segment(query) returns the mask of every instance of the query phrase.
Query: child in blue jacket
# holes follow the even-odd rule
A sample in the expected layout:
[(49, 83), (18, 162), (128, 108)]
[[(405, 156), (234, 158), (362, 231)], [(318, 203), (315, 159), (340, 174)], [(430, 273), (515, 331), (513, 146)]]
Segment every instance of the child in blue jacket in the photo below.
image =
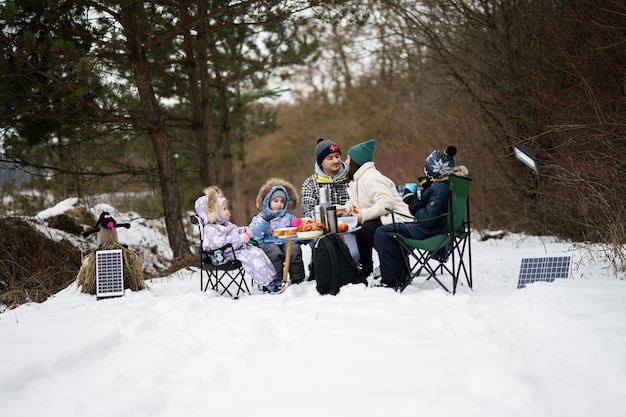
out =
[[(256, 204), (260, 212), (252, 220), (249, 226), (253, 238), (268, 256), (277, 272), (277, 278), (282, 279), (286, 252), (286, 240), (272, 235), (275, 229), (291, 227), (291, 222), (296, 216), (291, 212), (299, 203), (299, 198), (295, 187), (288, 181), (278, 178), (271, 178), (261, 187), (256, 199)], [(305, 273), (301, 248), (299, 242), (293, 242), (292, 247), (289, 273), (291, 282), (296, 284), (304, 281)]]
[[(450, 146), (446, 149), (436, 149), (425, 159), (424, 168), (425, 181), (421, 197), (407, 190), (404, 195), (403, 200), (409, 206), (409, 210), (416, 219), (425, 219), (438, 216), (448, 211), (449, 187), (449, 175), (467, 176), (468, 170), (464, 165), (456, 166), (454, 158), (457, 152), (456, 147)], [(408, 274), (405, 265), (404, 256), (398, 245), (388, 234), (395, 231), (413, 239), (420, 240), (443, 233), (447, 218), (443, 217), (438, 219), (419, 222), (409, 222), (385, 225), (377, 228), (375, 233), (374, 244), (380, 258), (381, 284), (393, 288), (406, 281)]]

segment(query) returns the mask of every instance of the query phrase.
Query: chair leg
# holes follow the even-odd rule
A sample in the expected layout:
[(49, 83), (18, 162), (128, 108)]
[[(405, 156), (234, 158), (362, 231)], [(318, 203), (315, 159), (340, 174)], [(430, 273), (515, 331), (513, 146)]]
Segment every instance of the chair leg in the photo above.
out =
[[(240, 268), (235, 270), (218, 270), (214, 271), (216, 278), (215, 285), (211, 288), (220, 295), (227, 295), (234, 299), (238, 299), (240, 294), (246, 293), (249, 295), (251, 294), (247, 283), (245, 279), (246, 277), (244, 268)], [(228, 283), (223, 282), (227, 279)]]
[(426, 280), (426, 281), (432, 278), (447, 292), (450, 293), (450, 291), (442, 281), (437, 277), (437, 273), (436, 272), (439, 267), (439, 264), (437, 267), (433, 268), (428, 264), (429, 259), (427, 260), (425, 264), (424, 269), (426, 269), (429, 274), (429, 275)]
[[(407, 245), (395, 234), (391, 233), (389, 236), (396, 241), (400, 250), (404, 254), (405, 270), (409, 272), (406, 280), (399, 282), (396, 287), (396, 291), (402, 292), (411, 283), (414, 278), (418, 276), (425, 270), (428, 274), (425, 281), (432, 279), (438, 283), (445, 291), (454, 295), (456, 291), (461, 274), (465, 275), (465, 280), (470, 289), (473, 289), (471, 250), (469, 233), (464, 234), (463, 238), (453, 234), (439, 244), (440, 248), (445, 242), (452, 247), (450, 257), (445, 259), (434, 255), (436, 251), (431, 252)], [(444, 274), (449, 274), (452, 279), (452, 291), (445, 285), (439, 277)], [(451, 265), (447, 264), (449, 261)]]
[(236, 277), (232, 280), (234, 281), (237, 287), (236, 298), (238, 298), (239, 294), (242, 293), (246, 293), (250, 296), (250, 291), (247, 283), (245, 279), (245, 271), (241, 268), (237, 273)]
[[(398, 239), (391, 235), (392, 239), (396, 241), (401, 252), (404, 256), (405, 269), (407, 273), (406, 279), (400, 279), (396, 285), (395, 292), (403, 292), (411, 283), (415, 277), (419, 276), (424, 268), (424, 255), (419, 251), (417, 255), (411, 248), (409, 248)], [(411, 262), (412, 258), (415, 262), (413, 265)]]
[(207, 279), (202, 289), (203, 292), (206, 292), (208, 289), (210, 285), (212, 290), (214, 290), (216, 286), (214, 283), (214, 271), (209, 270), (205, 270), (207, 275)]
[(471, 232), (468, 232), (468, 234), (466, 238), (467, 240), (468, 259), (469, 265), (469, 273), (470, 274), (466, 275), (466, 280), (468, 284), (469, 288), (473, 289), (473, 285), (472, 266), (472, 261), (471, 240)]
[[(473, 290), (472, 283), (471, 258), (471, 251), (469, 245), (469, 235), (463, 239), (458, 239), (455, 245), (453, 254), (458, 256), (458, 263), (454, 270), (455, 288), (462, 273), (469, 288)], [(467, 262), (466, 262), (465, 258), (466, 252), (468, 257)]]
[(204, 267), (202, 261), (200, 263), (200, 273), (201, 277), (200, 288), (201, 291), (204, 291), (203, 278), (205, 277), (203, 277), (205, 270), (204, 272)]
[[(396, 290), (402, 292), (412, 281), (416, 277), (420, 275), (424, 269), (428, 275), (425, 280), (426, 281), (433, 279), (447, 292), (450, 293), (450, 291), (444, 283), (437, 277), (437, 270), (443, 273), (444, 269), (453, 275), (451, 271), (442, 263), (438, 261), (438, 265), (433, 268), (430, 264), (432, 253), (415, 248), (408, 248), (403, 243), (398, 240), (396, 240), (405, 255), (405, 261), (409, 272), (409, 276), (406, 282), (400, 284)], [(415, 260), (415, 265), (411, 266), (410, 263), (411, 258)]]
[[(234, 299), (238, 298), (234, 296), (233, 295), (229, 289), (233, 281), (231, 280), (230, 279), (227, 285), (222, 285), (222, 289), (223, 288), (220, 294), (221, 295), (227, 294), (232, 298), (236, 298)], [(218, 291), (219, 293), (219, 290)]]

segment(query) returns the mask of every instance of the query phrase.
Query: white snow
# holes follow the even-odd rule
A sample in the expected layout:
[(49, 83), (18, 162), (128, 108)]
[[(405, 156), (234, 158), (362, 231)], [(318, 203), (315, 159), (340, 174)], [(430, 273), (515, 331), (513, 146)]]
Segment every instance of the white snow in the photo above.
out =
[[(29, 304), (0, 314), (0, 416), (289, 416), (498, 416), (585, 416), (620, 417), (626, 414), (626, 279), (613, 273), (608, 262), (596, 247), (560, 242), (553, 239), (512, 235), (500, 240), (473, 241), (474, 291), (462, 285), (454, 297), (433, 283), (414, 282), (402, 295), (387, 289), (345, 286), (337, 296), (319, 296), (312, 281), (290, 287), (281, 295), (254, 294), (234, 300), (199, 291), (199, 269), (184, 270), (149, 283), (151, 289), (137, 292), (127, 291), (124, 297), (100, 300), (82, 293), (73, 285), (40, 304)], [(572, 254), (574, 265), (571, 279), (532, 284), (524, 289), (516, 289), (521, 257)], [(153, 245), (168, 255), (167, 240), (153, 224), (108, 208), (119, 223), (133, 219), (131, 230), (120, 229), (120, 243)], [(59, 207), (39, 215), (40, 219), (63, 210)], [(310, 251), (303, 250), (308, 263)]]

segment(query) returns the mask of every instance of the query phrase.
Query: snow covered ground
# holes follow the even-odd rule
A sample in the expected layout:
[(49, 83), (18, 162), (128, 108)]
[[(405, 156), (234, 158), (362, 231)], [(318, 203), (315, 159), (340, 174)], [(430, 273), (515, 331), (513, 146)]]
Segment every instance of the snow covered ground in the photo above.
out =
[[(83, 294), (73, 285), (40, 304), (29, 304), (0, 314), (0, 415), (5, 416), (299, 416), (533, 416), (585, 416), (620, 417), (626, 414), (626, 279), (614, 275), (604, 257), (592, 247), (512, 234), (500, 240), (473, 241), (474, 291), (462, 285), (453, 297), (433, 283), (414, 282), (402, 295), (384, 288), (344, 287), (338, 296), (319, 296), (312, 282), (291, 286), (282, 295), (255, 294), (236, 300), (200, 292), (198, 269), (185, 270), (149, 283), (150, 290), (126, 293), (124, 297), (97, 301), (94, 296)], [(529, 285), (526, 289), (516, 289), (521, 257), (571, 254), (574, 261), (571, 279)], [(121, 243), (155, 245), (167, 254), (167, 240), (152, 225), (136, 220), (130, 230), (119, 231)], [(110, 209), (118, 222), (128, 221), (129, 216)], [(42, 219), (64, 209), (62, 205), (39, 215)]]

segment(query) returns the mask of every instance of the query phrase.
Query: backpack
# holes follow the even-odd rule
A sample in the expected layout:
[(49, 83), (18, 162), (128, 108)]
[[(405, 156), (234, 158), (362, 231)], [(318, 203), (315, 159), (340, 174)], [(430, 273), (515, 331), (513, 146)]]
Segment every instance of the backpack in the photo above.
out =
[(336, 295), (341, 287), (348, 284), (367, 284), (366, 278), (359, 275), (358, 267), (351, 256), (350, 252), (343, 239), (340, 235), (334, 233), (322, 236), (315, 244), (312, 250), (313, 272), (316, 283), (316, 287), (319, 293), (323, 295), (327, 294)]

